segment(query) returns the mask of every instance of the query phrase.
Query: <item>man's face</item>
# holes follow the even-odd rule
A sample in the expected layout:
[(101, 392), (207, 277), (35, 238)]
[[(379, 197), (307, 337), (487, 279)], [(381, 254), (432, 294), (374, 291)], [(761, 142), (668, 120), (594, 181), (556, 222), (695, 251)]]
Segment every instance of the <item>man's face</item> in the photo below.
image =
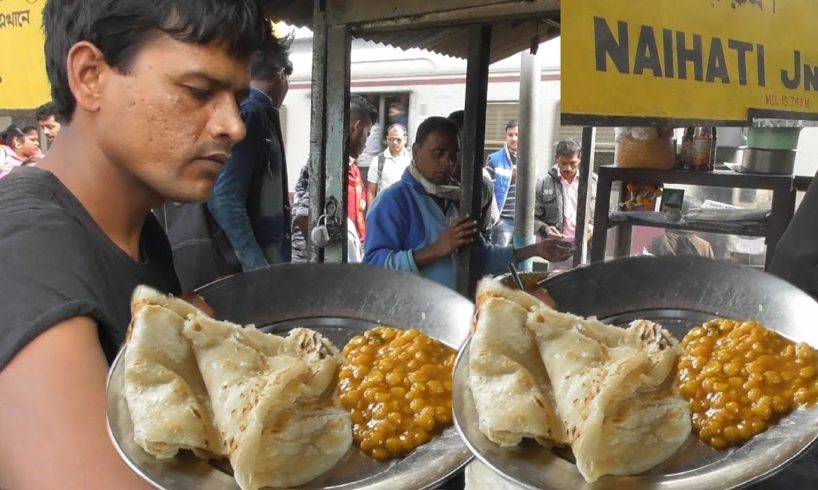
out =
[(560, 174), (564, 179), (570, 182), (575, 178), (578, 172), (578, 167), (580, 162), (580, 158), (578, 153), (567, 155), (559, 155), (556, 162), (558, 166)]
[(145, 42), (134, 57), (129, 74), (111, 70), (102, 75), (98, 109), (94, 121), (96, 134), (101, 150), (109, 160), (133, 175), (161, 199), (188, 202), (202, 201), (208, 198), (230, 152), (231, 146), (245, 137), (245, 127), (239, 115), (238, 103), (247, 94), (249, 83), (248, 60), (239, 60), (230, 56), (217, 44), (202, 46), (180, 42), (162, 34)]
[(404, 132), (399, 128), (392, 128), (388, 133), (387, 138), (387, 142), (391, 153), (395, 156), (399, 155), (406, 141)]
[(61, 128), (61, 124), (56, 121), (55, 117), (52, 115), (47, 118), (39, 121), (38, 122), (41, 129), (45, 134), (50, 143), (53, 143), (59, 132)]
[(349, 138), (349, 156), (352, 158), (356, 158), (362, 153), (364, 149), (371, 130), (371, 124), (366, 121), (356, 120), (351, 123)]
[(518, 127), (514, 127), (506, 130), (506, 144), (510, 150), (516, 153), (518, 144)]
[(444, 184), (448, 181), (452, 174), (453, 167), (458, 157), (458, 140), (456, 134), (451, 134), (444, 130), (437, 130), (432, 132), (422, 145), (414, 144), (413, 149), (413, 158), (421, 174), (428, 180), (435, 184), (440, 185)]

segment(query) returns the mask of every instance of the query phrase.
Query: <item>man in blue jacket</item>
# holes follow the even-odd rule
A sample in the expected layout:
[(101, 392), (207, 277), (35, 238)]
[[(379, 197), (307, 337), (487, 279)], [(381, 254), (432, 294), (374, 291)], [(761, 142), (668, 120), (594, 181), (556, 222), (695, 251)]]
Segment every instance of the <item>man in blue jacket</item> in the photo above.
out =
[(213, 194), (208, 204), (214, 218), (229, 240), (244, 272), (279, 263), (287, 263), (291, 260), (290, 211), (286, 160), (280, 120), (280, 109), (288, 90), (288, 78), (293, 69), (289, 56), (290, 38), (273, 40), (268, 48), (257, 52), (251, 62), (251, 88), (249, 97), (241, 104), (240, 113), (248, 134), (244, 140), (232, 147), (232, 155), (216, 182)]
[(500, 220), (492, 231), (492, 243), (503, 246), (511, 244), (511, 238), (513, 233), (516, 198), (516, 166), (518, 135), (518, 124), (516, 120), (509, 120), (506, 125), (506, 143), (501, 149), (489, 155), (485, 168), (494, 182), (495, 196), (500, 213)]
[(475, 242), (480, 249), (483, 274), (496, 274), (505, 270), (509, 262), (519, 261), (538, 256), (554, 261), (564, 260), (572, 254), (571, 244), (551, 237), (532, 245), (515, 249), (511, 246), (494, 246), (487, 244), (477, 230), (477, 223), (472, 217), (459, 215), (460, 188), (450, 177), (458, 155), (458, 129), (455, 123), (443, 117), (430, 117), (419, 126), (412, 150), (413, 162), (403, 175), (400, 181), (385, 191), (373, 206), (367, 218), (364, 263), (416, 273), (449, 287), (455, 288), (456, 272), (454, 252), (463, 245)]

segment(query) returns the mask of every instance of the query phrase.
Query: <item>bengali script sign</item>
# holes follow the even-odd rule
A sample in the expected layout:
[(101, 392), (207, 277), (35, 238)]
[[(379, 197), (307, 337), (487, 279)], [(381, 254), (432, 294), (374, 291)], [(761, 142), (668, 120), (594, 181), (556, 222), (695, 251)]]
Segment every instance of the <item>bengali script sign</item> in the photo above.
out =
[(46, 0), (0, 0), (0, 44), (3, 48), (3, 53), (0, 57), (0, 110), (17, 109), (32, 109), (50, 99), (50, 88), (46, 75), (43, 49), (44, 41), (42, 30), (42, 10)]
[(818, 119), (818, 43), (812, 38), (818, 26), (818, 1), (814, 0), (572, 0), (562, 2), (562, 111), (565, 120), (587, 120), (596, 116), (611, 118), (681, 119), (746, 122), (750, 112), (791, 113), (799, 118)]

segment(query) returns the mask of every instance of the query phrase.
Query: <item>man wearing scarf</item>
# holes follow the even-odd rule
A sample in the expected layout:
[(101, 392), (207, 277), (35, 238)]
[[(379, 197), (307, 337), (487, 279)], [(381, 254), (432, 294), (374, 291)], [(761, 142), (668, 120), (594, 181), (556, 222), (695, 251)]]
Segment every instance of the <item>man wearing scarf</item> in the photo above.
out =
[(367, 217), (364, 263), (416, 273), (451, 288), (455, 287), (456, 269), (454, 252), (462, 246), (476, 241), (480, 251), (483, 274), (495, 274), (506, 270), (508, 262), (520, 262), (536, 255), (555, 262), (566, 259), (572, 254), (571, 243), (552, 238), (521, 248), (488, 245), (477, 231), (477, 223), (470, 217), (459, 216), (460, 187), (450, 176), (458, 154), (458, 128), (452, 121), (441, 117), (430, 117), (419, 126), (412, 150), (413, 161), (398, 183), (386, 190), (375, 203)]

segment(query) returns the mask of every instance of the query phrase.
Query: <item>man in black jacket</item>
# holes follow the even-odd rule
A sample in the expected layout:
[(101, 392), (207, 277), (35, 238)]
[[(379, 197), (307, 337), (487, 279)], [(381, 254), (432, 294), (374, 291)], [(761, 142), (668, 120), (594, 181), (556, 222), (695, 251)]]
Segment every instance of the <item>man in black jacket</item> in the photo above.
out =
[[(536, 200), (535, 209), (535, 234), (544, 237), (553, 237), (573, 242), (575, 238), (579, 175), (578, 169), (580, 161), (581, 149), (580, 144), (573, 140), (563, 140), (557, 144), (555, 154), (555, 164), (544, 177), (540, 178), (537, 183), (535, 196)], [(591, 180), (591, 197), (588, 211), (593, 224), (593, 213), (595, 201), (596, 175), (592, 173)], [(591, 225), (589, 236), (593, 229)]]
[(293, 69), (288, 52), (291, 39), (273, 40), (267, 49), (258, 51), (251, 61), (251, 94), (241, 105), (240, 113), (247, 129), (247, 137), (232, 148), (232, 156), (227, 162), (215, 185), (214, 192), (208, 204), (216, 221), (224, 231), (244, 271), (252, 270), (274, 264), (291, 262), (290, 211), (286, 159), (280, 119), (280, 109), (288, 90), (288, 78)]

